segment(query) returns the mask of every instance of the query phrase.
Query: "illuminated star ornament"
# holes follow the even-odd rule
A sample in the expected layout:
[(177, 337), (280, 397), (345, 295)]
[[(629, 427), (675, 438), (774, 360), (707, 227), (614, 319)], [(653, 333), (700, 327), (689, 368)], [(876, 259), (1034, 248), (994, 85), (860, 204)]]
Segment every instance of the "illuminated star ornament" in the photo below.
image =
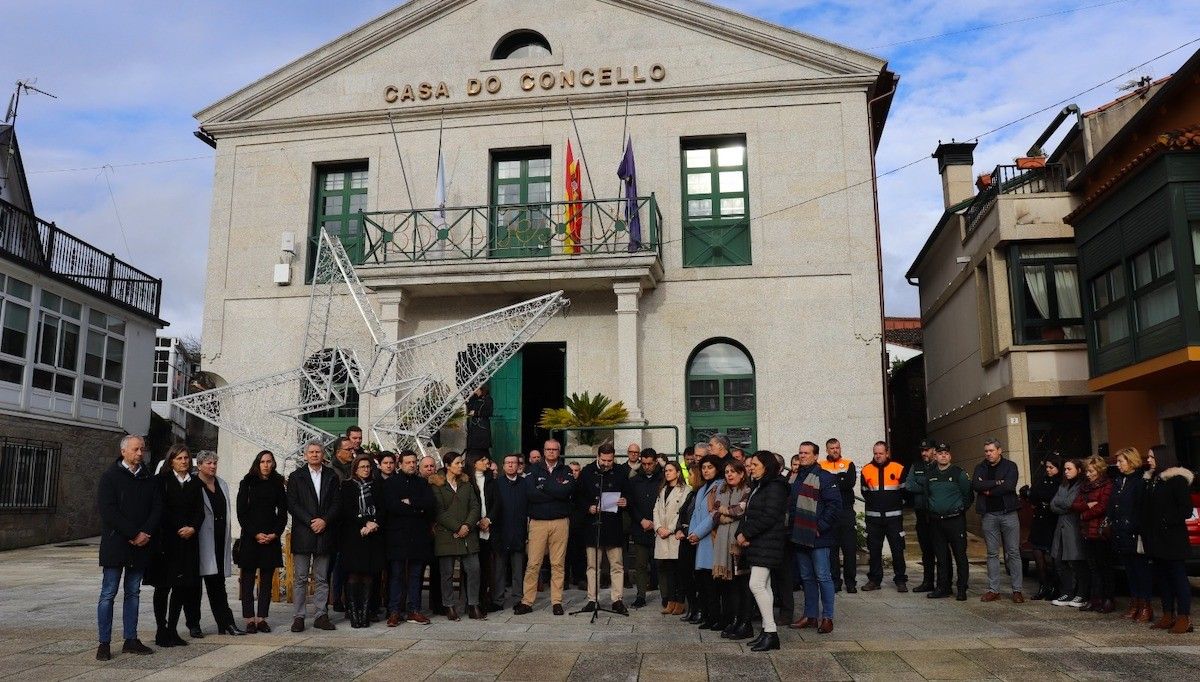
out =
[(343, 406), (352, 392), (375, 397), (379, 403), (389, 405), (370, 426), (372, 440), (397, 451), (405, 449), (438, 456), (431, 439), (465, 404), (466, 399), (487, 381), (560, 311), (570, 304), (561, 290), (422, 334), (395, 341), (388, 340), (341, 241), (322, 231), (313, 275), (304, 348), (298, 367), (185, 396), (171, 402), (181, 409), (280, 456), (294, 460), (305, 443), (316, 438), (328, 444), (335, 436), (306, 422), (304, 417)]

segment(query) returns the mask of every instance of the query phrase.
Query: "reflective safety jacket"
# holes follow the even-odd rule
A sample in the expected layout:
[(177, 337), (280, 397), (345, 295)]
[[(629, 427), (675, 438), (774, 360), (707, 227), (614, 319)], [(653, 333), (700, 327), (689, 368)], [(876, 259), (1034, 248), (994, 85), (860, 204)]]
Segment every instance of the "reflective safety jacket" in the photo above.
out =
[(857, 478), (857, 471), (854, 463), (845, 457), (841, 457), (836, 461), (832, 461), (827, 457), (818, 461), (822, 469), (831, 474), (836, 478), (838, 488), (842, 498), (842, 511), (854, 509), (855, 497), (853, 488)]
[(900, 463), (889, 461), (881, 465), (871, 462), (863, 466), (861, 477), (861, 489), (865, 504), (867, 517), (897, 517), (902, 516), (904, 487), (904, 468)]

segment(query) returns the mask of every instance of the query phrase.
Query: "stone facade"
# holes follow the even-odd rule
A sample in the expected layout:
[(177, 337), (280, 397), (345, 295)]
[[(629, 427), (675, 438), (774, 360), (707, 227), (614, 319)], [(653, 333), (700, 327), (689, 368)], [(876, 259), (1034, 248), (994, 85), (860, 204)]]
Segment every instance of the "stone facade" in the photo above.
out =
[[(310, 289), (303, 284), (317, 168), (350, 160), (368, 167), (367, 211), (400, 209), (425, 206), (433, 205), (439, 132), (447, 166), (447, 206), (487, 206), (492, 158), (497, 149), (549, 148), (554, 201), (559, 199), (568, 138), (583, 152), (596, 189), (585, 181), (585, 198), (616, 197), (623, 131), (634, 139), (640, 195), (654, 194), (663, 213), (661, 252), (618, 259), (528, 259), (362, 265), (358, 272), (377, 302), (388, 334), (397, 338), (429, 330), (556, 289), (565, 289), (573, 305), (535, 340), (566, 343), (566, 392), (598, 391), (624, 401), (634, 419), (679, 426), (687, 439), (687, 362), (705, 340), (732, 338), (754, 359), (758, 446), (790, 454), (802, 439), (842, 438), (848, 454), (863, 462), (884, 432), (881, 302), (878, 231), (872, 196), (872, 159), (895, 81), (881, 59), (696, 1), (580, 1), (550, 18), (543, 3), (491, 0), (435, 2), (415, 0), (365, 25), (196, 114), (217, 148), (201, 367), (232, 383), (298, 365)], [(681, 140), (731, 135), (745, 137), (752, 265), (683, 268)], [(534, 29), (548, 38), (553, 55), (502, 61), (488, 59), (493, 45), (513, 29)], [(291, 286), (276, 286), (271, 278), (284, 231), (297, 235)], [(256, 448), (225, 437), (220, 452), (240, 472)], [(596, 85), (562, 87), (562, 71), (581, 75), (594, 69)], [(646, 432), (644, 442), (661, 450), (674, 447), (666, 433)], [(367, 425), (374, 406), (364, 399), (361, 422)], [(487, 94), (488, 77), (503, 83), (498, 93)], [(472, 96), (470, 79), (483, 79), (483, 92)], [(621, 26), (620, 41), (597, 26)], [(543, 72), (558, 78), (553, 89), (542, 85)], [(421, 98), (421, 82), (433, 85), (429, 99)], [(406, 83), (414, 87), (414, 101), (403, 96)], [(644, 83), (632, 78), (638, 64)]]
[(124, 434), (120, 431), (0, 413), (0, 433), (11, 438), (28, 439), (58, 443), (61, 447), (58, 472), (57, 506), (51, 511), (0, 511), (0, 550), (68, 541), (99, 535), (100, 520), (96, 506), (96, 495), (100, 475), (119, 456), (119, 443)]

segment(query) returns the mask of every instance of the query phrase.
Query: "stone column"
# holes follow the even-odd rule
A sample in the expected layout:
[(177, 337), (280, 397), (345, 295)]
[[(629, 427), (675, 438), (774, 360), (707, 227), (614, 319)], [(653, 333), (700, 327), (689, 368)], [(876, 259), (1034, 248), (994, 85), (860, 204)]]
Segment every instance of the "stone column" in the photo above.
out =
[[(641, 284), (637, 281), (619, 281), (613, 283), (613, 290), (617, 298), (616, 314), (617, 318), (617, 368), (618, 384), (617, 399), (623, 401), (629, 412), (629, 421), (638, 422), (643, 420), (639, 394), (640, 372), (639, 345), (640, 327), (639, 299), (642, 292)], [(615, 436), (618, 446), (624, 440), (641, 442), (643, 431), (618, 431)]]
[[(411, 300), (411, 293), (401, 288), (378, 289), (379, 317), (382, 329), (387, 339), (381, 339), (381, 343), (399, 340), (409, 335), (406, 325), (407, 308)], [(389, 395), (385, 393), (378, 398), (366, 395), (360, 395), (360, 424), (365, 428), (380, 416), (377, 412), (385, 409), (395, 401), (395, 394)], [(367, 433), (368, 437), (374, 435)]]

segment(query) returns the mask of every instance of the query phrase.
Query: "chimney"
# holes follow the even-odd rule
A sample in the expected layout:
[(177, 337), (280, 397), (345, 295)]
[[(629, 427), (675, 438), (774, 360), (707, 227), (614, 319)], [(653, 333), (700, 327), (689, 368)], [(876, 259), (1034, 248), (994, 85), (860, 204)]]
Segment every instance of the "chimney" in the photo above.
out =
[(974, 142), (952, 142), (946, 143), (940, 142), (932, 157), (938, 160), (938, 171), (941, 176), (944, 202), (946, 208), (972, 197), (975, 193), (973, 171), (973, 151), (978, 144)]

